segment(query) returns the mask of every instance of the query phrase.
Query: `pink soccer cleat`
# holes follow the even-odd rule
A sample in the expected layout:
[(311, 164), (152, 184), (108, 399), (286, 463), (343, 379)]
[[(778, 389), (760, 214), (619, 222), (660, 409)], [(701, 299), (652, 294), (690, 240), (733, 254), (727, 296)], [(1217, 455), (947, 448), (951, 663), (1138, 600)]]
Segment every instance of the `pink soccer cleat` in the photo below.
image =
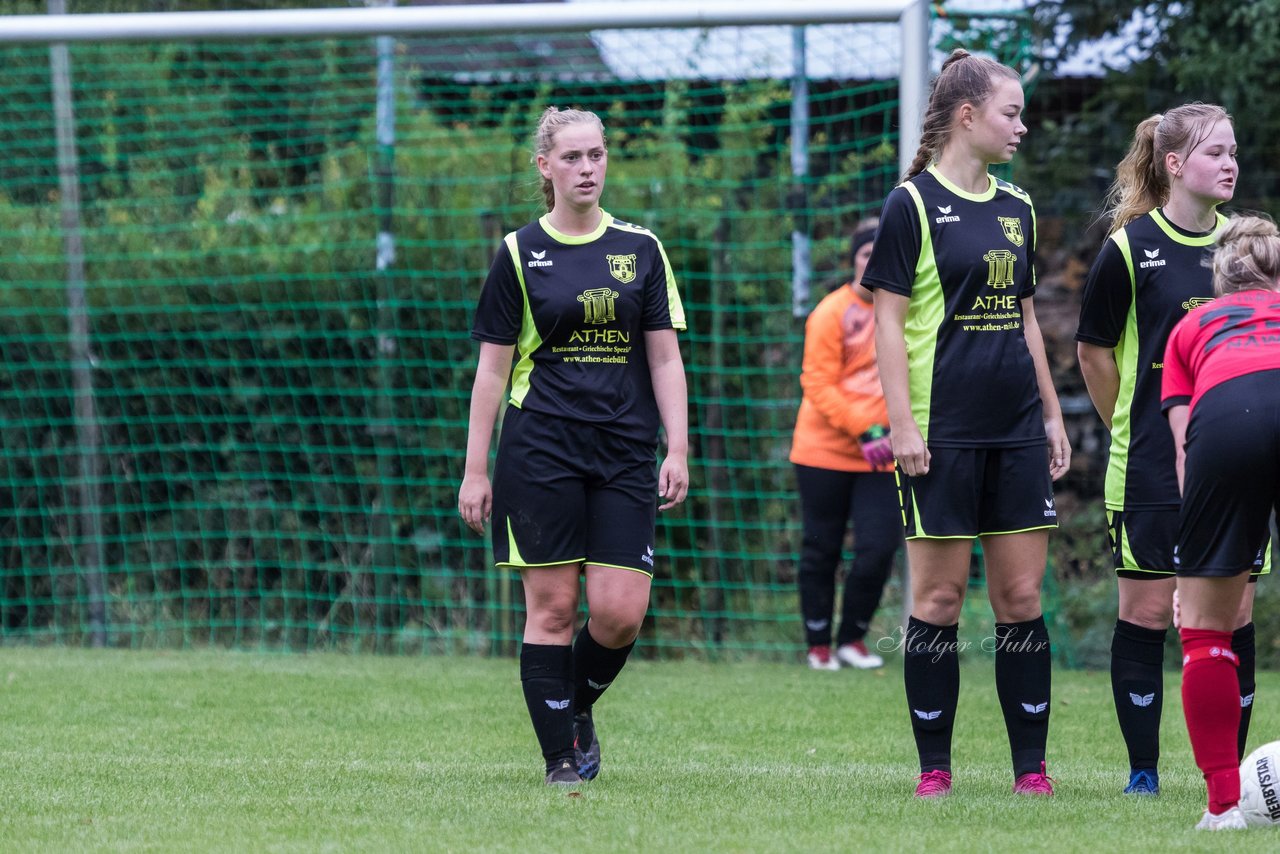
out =
[(923, 798), (937, 798), (949, 795), (952, 790), (952, 781), (950, 772), (941, 770), (935, 770), (922, 773), (919, 778), (914, 797)]
[(1046, 772), (1046, 766), (1043, 761), (1039, 772), (1031, 772), (1020, 775), (1016, 778), (1013, 788), (1013, 794), (1052, 796), (1054, 792), (1051, 779)]

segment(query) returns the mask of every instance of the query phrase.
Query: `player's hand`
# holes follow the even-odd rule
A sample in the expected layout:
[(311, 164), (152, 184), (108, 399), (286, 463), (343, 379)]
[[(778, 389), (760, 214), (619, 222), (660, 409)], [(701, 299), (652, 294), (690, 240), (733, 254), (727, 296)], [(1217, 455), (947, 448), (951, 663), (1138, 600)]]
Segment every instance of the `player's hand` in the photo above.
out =
[(1071, 461), (1071, 449), (1061, 417), (1045, 420), (1045, 427), (1049, 452), (1050, 472), (1053, 480), (1057, 481), (1069, 470)]
[(898, 464), (906, 475), (915, 477), (928, 474), (931, 460), (931, 455), (923, 439), (916, 422), (913, 418), (906, 424), (893, 431), (890, 436), (892, 452)]
[(486, 524), (490, 518), (492, 509), (492, 490), (488, 475), (465, 475), (459, 490), (458, 511), (460, 516), (470, 529), (479, 534), (484, 534)]
[(658, 511), (665, 511), (678, 505), (686, 499), (688, 493), (689, 481), (687, 458), (684, 454), (668, 454), (661, 466), (659, 474), (658, 489), (659, 497), (666, 501), (658, 507)]
[(862, 454), (865, 460), (877, 469), (885, 465), (892, 465), (894, 458), (889, 429), (879, 425), (875, 425), (869, 430), (860, 435), (858, 440)]

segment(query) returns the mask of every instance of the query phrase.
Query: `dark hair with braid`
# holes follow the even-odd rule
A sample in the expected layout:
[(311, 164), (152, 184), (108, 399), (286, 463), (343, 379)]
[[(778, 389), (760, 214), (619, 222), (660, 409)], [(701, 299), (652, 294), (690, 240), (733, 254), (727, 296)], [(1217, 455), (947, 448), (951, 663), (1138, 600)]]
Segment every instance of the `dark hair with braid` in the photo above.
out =
[(920, 144), (914, 159), (903, 177), (904, 181), (917, 175), (935, 161), (950, 138), (956, 109), (966, 102), (980, 108), (991, 96), (998, 78), (1006, 78), (1021, 82), (1015, 70), (993, 60), (973, 55), (960, 47), (951, 52), (933, 83), (923, 123)]

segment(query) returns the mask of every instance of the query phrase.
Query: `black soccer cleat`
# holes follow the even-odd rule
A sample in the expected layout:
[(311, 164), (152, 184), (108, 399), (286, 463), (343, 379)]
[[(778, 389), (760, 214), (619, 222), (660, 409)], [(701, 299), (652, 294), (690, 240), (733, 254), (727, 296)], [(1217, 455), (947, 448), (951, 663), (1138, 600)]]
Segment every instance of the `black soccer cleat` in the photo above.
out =
[(575, 769), (573, 763), (568, 759), (562, 760), (548, 771), (545, 781), (547, 786), (568, 785), (577, 785), (584, 781)]
[(599, 773), (601, 765), (601, 748), (596, 734), (591, 711), (574, 714), (574, 754), (578, 774), (582, 780), (589, 781), (595, 778)]

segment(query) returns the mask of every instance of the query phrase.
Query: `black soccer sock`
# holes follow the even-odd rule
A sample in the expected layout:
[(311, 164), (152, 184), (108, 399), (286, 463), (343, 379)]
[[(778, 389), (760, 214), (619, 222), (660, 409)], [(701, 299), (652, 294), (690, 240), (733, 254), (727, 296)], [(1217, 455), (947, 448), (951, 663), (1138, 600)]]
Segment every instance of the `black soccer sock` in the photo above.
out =
[(571, 646), (526, 644), (522, 646), (520, 661), (521, 677), (526, 703), (534, 729), (549, 771), (563, 760), (572, 760), (574, 756), (573, 709), (574, 688), (573, 683), (573, 655)]
[(936, 626), (911, 616), (908, 622), (904, 645), (904, 678), (908, 705), (922, 773), (937, 770), (950, 771), (952, 734), (959, 693), (958, 625)]
[(1030, 620), (1014, 623), (995, 623), (996, 648), (995, 659), (996, 688), (1007, 730), (1015, 776), (1032, 772), (1039, 773), (1045, 757), (1051, 702), (1051, 645), (1043, 615)]
[(1240, 685), (1241, 718), (1238, 733), (1238, 753), (1241, 761), (1246, 754), (1247, 740), (1256, 687), (1255, 664), (1256, 656), (1254, 623), (1251, 622), (1234, 631), (1232, 637), (1232, 649), (1238, 659), (1237, 671)]
[(1167, 629), (1150, 629), (1122, 620), (1117, 620), (1112, 641), (1111, 676), (1114, 701), (1121, 731), (1127, 747), (1131, 769), (1157, 769), (1159, 757), (1159, 736), (1163, 698), (1163, 667)]
[(635, 645), (634, 641), (622, 648), (612, 649), (600, 645), (589, 632), (590, 620), (579, 631), (573, 647), (576, 712), (587, 712), (616, 678), (622, 669)]

